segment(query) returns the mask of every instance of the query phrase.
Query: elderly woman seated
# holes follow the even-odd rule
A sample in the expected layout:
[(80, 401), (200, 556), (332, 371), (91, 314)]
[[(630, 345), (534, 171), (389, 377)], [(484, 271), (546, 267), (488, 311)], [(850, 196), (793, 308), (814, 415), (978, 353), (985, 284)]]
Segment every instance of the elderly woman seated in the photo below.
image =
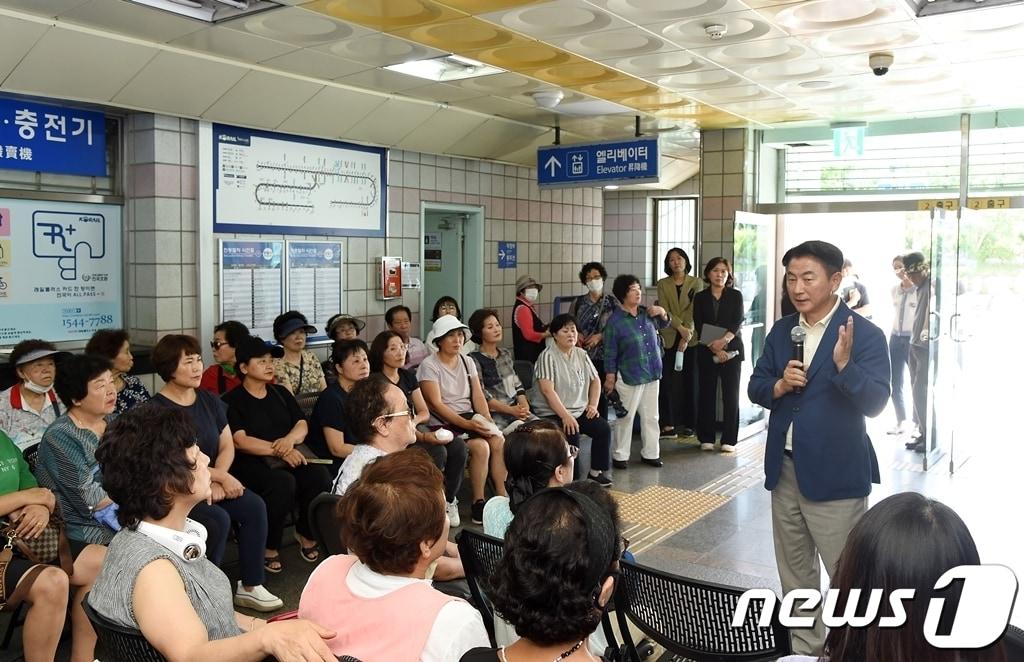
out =
[(114, 414), (118, 415), (149, 400), (151, 395), (139, 378), (128, 374), (134, 364), (134, 358), (130, 349), (130, 338), (127, 332), (121, 329), (101, 329), (94, 333), (85, 347), (85, 353), (100, 356), (110, 361), (112, 377), (117, 396)]
[(205, 557), (205, 529), (186, 517), (195, 505), (212, 497), (209, 461), (196, 443), (196, 430), (186, 413), (178, 408), (149, 407), (130, 411), (112, 423), (96, 453), (103, 468), (103, 486), (119, 504), (118, 519), (124, 528), (112, 539), (102, 571), (88, 599), (91, 608), (121, 626), (137, 629), (170, 662), (218, 660), (260, 661), (270, 654), (280, 660), (335, 661), (324, 640), (334, 633), (301, 619), (269, 623), (233, 612), (231, 586), (227, 577)]
[(208, 367), (203, 373), (199, 388), (219, 397), (241, 384), (241, 377), (235, 369), (235, 347), (244, 339), (250, 336), (249, 328), (240, 321), (229, 320), (214, 326), (214, 338), (210, 343), (215, 364)]
[[(352, 656), (361, 660), (383, 660), (437, 662), (456, 660), (470, 648), (487, 645), (488, 638), (479, 613), (469, 603), (433, 589), (426, 578), (431, 567), (443, 555), (448, 542), (449, 524), (446, 516), (441, 474), (427, 454), (416, 448), (388, 454), (367, 466), (360, 479), (344, 494), (337, 509), (344, 543), (353, 555), (334, 555), (320, 564), (310, 577), (300, 599), (299, 616), (319, 622), (338, 633), (329, 643), (334, 654)], [(401, 425), (411, 431), (407, 410), (392, 418), (377, 417), (377, 426)], [(395, 405), (404, 408), (404, 397), (397, 387), (387, 386), (395, 391)]]
[(524, 387), (515, 371), (512, 351), (500, 345), (503, 339), (503, 330), (497, 311), (489, 309), (479, 309), (471, 315), (468, 323), (473, 341), (479, 345), (470, 355), (477, 364), (481, 382), (493, 420), (507, 434), (523, 422), (537, 418), (531, 412)]
[(72, 355), (62, 362), (53, 386), (67, 411), (47, 428), (39, 447), (36, 474), (40, 484), (54, 493), (66, 526), (66, 533), (73, 550), (80, 550), (89, 543), (107, 545), (113, 536), (116, 525), (113, 519), (114, 505), (99, 482), (95, 451), (107, 426), (106, 417), (114, 412), (117, 396), (109, 361), (100, 355)]
[[(71, 578), (59, 567), (34, 563), (18, 556), (11, 558), (1, 580), (2, 601), (11, 609), (22, 600), (30, 605), (25, 617), (22, 641), (25, 662), (54, 661), (67, 611), (69, 582), (74, 588), (72, 604), (72, 662), (91, 662), (94, 658), (95, 634), (81, 606), (81, 600), (89, 590), (102, 564), (105, 548), (98, 545), (79, 546)], [(21, 454), (8, 437), (0, 431), (0, 515), (14, 526), (16, 534), (26, 540), (37, 538), (45, 531), (56, 505), (55, 497), (50, 490), (39, 487)]]
[(61, 407), (53, 387), (56, 372), (55, 359), (59, 353), (53, 343), (38, 339), (20, 341), (10, 352), (10, 364), (19, 382), (10, 388), (0, 393), (0, 428), (29, 459), (33, 456), (46, 428), (61, 414)]
[(613, 594), (622, 546), (618, 516), (614, 500), (596, 485), (585, 484), (542, 491), (527, 500), (518, 511), (506, 534), (503, 554), (490, 581), (490, 596), (497, 613), (510, 623), (521, 638), (507, 647), (473, 649), (460, 659), (464, 662), (496, 662), (508, 660), (575, 660), (597, 662), (599, 658), (589, 652), (585, 641), (597, 628)]

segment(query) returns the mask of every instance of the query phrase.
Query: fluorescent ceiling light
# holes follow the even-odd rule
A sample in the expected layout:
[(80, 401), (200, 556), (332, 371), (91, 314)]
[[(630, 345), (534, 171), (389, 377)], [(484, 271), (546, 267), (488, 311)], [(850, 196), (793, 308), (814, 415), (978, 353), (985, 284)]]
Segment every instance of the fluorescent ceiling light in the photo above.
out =
[(505, 71), (468, 58), (457, 55), (450, 54), (444, 56), (420, 60), (415, 60), (383, 67), (385, 69), (433, 81), (440, 82), (465, 79), (502, 73)]
[(962, 11), (991, 8), (1019, 4), (1024, 0), (906, 0), (917, 17), (926, 17)]
[(202, 21), (215, 23), (247, 16), (282, 7), (282, 3), (272, 0), (126, 0), (126, 1)]

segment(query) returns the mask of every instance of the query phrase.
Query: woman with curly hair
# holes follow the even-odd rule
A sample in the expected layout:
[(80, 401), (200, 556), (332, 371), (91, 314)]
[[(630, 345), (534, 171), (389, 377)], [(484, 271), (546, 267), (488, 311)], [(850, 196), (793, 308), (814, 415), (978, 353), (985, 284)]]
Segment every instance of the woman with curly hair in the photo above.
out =
[(152, 396), (138, 377), (128, 374), (134, 365), (134, 358), (130, 349), (130, 337), (124, 329), (101, 329), (94, 333), (85, 347), (85, 353), (102, 357), (110, 361), (113, 381), (117, 394), (114, 416), (119, 415), (132, 408), (148, 401)]
[(534, 495), (520, 507), (506, 535), (502, 557), (489, 582), (489, 593), (496, 612), (512, 625), (521, 638), (513, 644), (495, 649), (474, 649), (462, 657), (462, 662), (598, 661), (585, 644), (588, 638), (598, 627), (614, 590), (621, 547), (620, 526), (614, 500), (595, 484), (585, 483), (566, 488), (545, 490)]

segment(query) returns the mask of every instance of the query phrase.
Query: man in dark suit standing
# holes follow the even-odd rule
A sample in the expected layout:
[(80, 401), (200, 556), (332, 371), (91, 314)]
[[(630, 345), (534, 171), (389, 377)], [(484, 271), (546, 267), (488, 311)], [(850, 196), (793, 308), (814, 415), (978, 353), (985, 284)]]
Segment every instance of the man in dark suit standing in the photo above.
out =
[(918, 423), (919, 436), (914, 440), (906, 444), (907, 449), (922, 453), (927, 452), (927, 437), (930, 420), (927, 415), (927, 403), (929, 363), (929, 347), (928, 326), (931, 290), (929, 267), (922, 252), (914, 251), (903, 256), (904, 270), (907, 277), (916, 288), (917, 304), (911, 333), (909, 362), (915, 419)]
[[(772, 492), (773, 537), (780, 580), (784, 593), (800, 588), (820, 589), (820, 557), (831, 576), (849, 532), (865, 511), (872, 483), (880, 482), (877, 459), (866, 431), (865, 418), (881, 414), (890, 396), (890, 362), (883, 331), (852, 310), (836, 294), (842, 279), (843, 253), (834, 245), (820, 241), (807, 241), (787, 251), (783, 259), (787, 289), (798, 313), (780, 319), (772, 328), (747, 388), (750, 399), (771, 411), (765, 455), (766, 488)], [(800, 615), (814, 615), (814, 628), (792, 630), (794, 653), (820, 656), (825, 636), (819, 608)], [(803, 361), (795, 361), (791, 331), (799, 325), (805, 333)]]

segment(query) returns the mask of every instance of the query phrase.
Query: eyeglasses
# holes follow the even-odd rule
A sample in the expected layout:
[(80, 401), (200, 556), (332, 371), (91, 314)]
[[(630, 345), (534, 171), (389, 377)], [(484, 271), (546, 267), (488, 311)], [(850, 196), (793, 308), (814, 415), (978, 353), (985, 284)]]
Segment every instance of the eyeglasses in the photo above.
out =
[(226, 341), (222, 341), (214, 340), (209, 343), (210, 347), (214, 350), (219, 350), (222, 346), (230, 344)]
[(404, 416), (412, 416), (412, 412), (407, 409), (407, 410), (385, 414), (381, 415), (380, 418), (388, 419), (393, 418), (398, 418)]

